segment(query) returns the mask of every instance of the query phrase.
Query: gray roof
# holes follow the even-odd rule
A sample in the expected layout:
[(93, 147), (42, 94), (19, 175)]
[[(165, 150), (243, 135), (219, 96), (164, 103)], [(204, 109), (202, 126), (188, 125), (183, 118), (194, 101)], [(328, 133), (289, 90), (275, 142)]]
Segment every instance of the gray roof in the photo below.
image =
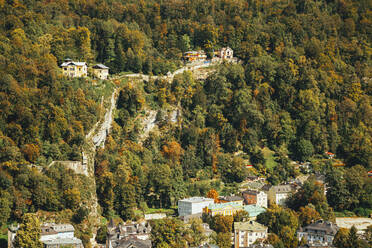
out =
[(185, 202), (196, 203), (208, 201), (213, 201), (214, 203), (214, 199), (210, 198), (200, 197), (193, 197), (189, 198), (186, 198), (178, 201), (181, 202)]
[(147, 222), (144, 222), (140, 223), (136, 223), (120, 224), (117, 226), (108, 226), (108, 236), (112, 237), (116, 237), (117, 234), (121, 234), (125, 236), (140, 234), (149, 234), (151, 231), (151, 225)]
[(141, 240), (132, 238), (127, 240), (122, 240), (117, 244), (118, 245), (113, 247), (117, 248), (150, 248), (152, 247), (151, 242), (151, 240)]
[(221, 196), (219, 197), (221, 200), (230, 201), (238, 201), (243, 200), (243, 198), (239, 196)]
[(71, 65), (82, 66), (86, 65), (86, 62), (82, 62), (68, 61), (69, 62), (65, 62), (61, 64), (61, 67), (63, 67)]
[(180, 216), (181, 220), (185, 221), (183, 222), (188, 222), (192, 219), (197, 218), (199, 219), (202, 218), (202, 213), (197, 213), (195, 214), (188, 215), (182, 216)]
[(337, 225), (333, 223), (328, 221), (319, 220), (317, 221), (312, 223), (307, 226), (303, 227), (298, 230), (301, 232), (314, 232), (321, 231), (326, 232), (324, 233), (328, 235), (332, 235), (332, 236), (336, 234), (338, 230), (339, 229)]
[(275, 193), (289, 193), (293, 191), (293, 187), (291, 185), (287, 184), (285, 185), (281, 185), (273, 186), (272, 189), (273, 189)]
[(45, 223), (41, 226), (42, 234), (43, 235), (54, 234), (58, 233), (69, 232), (74, 232), (74, 227), (70, 224), (61, 224), (49, 223)]
[(102, 64), (97, 64), (92, 67), (95, 69), (108, 69), (110, 68)]
[(54, 239), (42, 241), (45, 245), (77, 245), (82, 244), (82, 241), (80, 239), (76, 238), (56, 238), (58, 239)]
[(262, 192), (263, 191), (269, 191), (270, 190), (272, 186), (268, 184), (267, 184), (261, 187)]
[(241, 193), (243, 194), (256, 195), (260, 193), (259, 191), (255, 190), (246, 190)]

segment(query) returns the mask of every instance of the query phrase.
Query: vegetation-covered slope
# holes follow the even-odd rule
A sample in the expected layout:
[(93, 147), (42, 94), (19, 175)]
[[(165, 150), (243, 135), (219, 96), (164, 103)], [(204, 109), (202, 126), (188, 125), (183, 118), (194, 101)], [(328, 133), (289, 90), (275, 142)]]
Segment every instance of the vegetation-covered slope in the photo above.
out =
[[(117, 214), (126, 219), (134, 218), (134, 208), (145, 208), (145, 204), (157, 207), (168, 207), (175, 204), (177, 199), (187, 195), (205, 195), (210, 188), (221, 189), (225, 194), (233, 192), (234, 183), (242, 181), (247, 173), (243, 165), (248, 159), (256, 168), (258, 173), (268, 176), (270, 182), (278, 183), (299, 173), (290, 164), (290, 159), (303, 161), (329, 150), (345, 161), (347, 167), (361, 165), (357, 179), (358, 185), (366, 185), (364, 175), (372, 163), (371, 128), (371, 54), (372, 14), (370, 1), (337, 0), (331, 1), (248, 1), (238, 0), (154, 1), (76, 0), (64, 1), (16, 1), (0, 0), (0, 116), (1, 208), (9, 212), (3, 220), (16, 219), (17, 203), (10, 195), (18, 195), (24, 200), (34, 199), (33, 184), (23, 185), (17, 179), (23, 172), (17, 168), (20, 163), (33, 163), (44, 164), (53, 159), (79, 159), (79, 150), (84, 136), (100, 115), (99, 96), (88, 80), (66, 80), (60, 76), (57, 65), (66, 57), (91, 62), (100, 62), (110, 66), (112, 72), (131, 71), (149, 74), (163, 74), (173, 70), (180, 64), (181, 53), (191, 49), (205, 49), (209, 55), (221, 47), (230, 46), (243, 63), (236, 65), (223, 65), (204, 81), (196, 81), (188, 73), (176, 77), (171, 84), (161, 80), (148, 82), (143, 85), (129, 84), (122, 89), (112, 135), (108, 138), (106, 147), (98, 152), (96, 167), (97, 191), (104, 216)], [(370, 189), (364, 186), (358, 195), (351, 193), (354, 180), (340, 177), (332, 181), (338, 191), (329, 194), (343, 197), (328, 202), (337, 209), (371, 208), (371, 200), (361, 201)], [(157, 123), (160, 129), (139, 145), (141, 129), (138, 116), (150, 109), (158, 110)], [(277, 168), (265, 168), (261, 147), (268, 147), (276, 153)], [(167, 122), (165, 110), (177, 108), (181, 114), (177, 124)], [(22, 211), (30, 213), (39, 209), (54, 210), (46, 205), (40, 205), (31, 200)], [(242, 157), (232, 155), (239, 150), (247, 154)], [(56, 185), (58, 180), (53, 176), (46, 180)], [(58, 209), (72, 207), (59, 202)], [(26, 169), (28, 177), (33, 173)], [(63, 190), (56, 186), (55, 191)]]

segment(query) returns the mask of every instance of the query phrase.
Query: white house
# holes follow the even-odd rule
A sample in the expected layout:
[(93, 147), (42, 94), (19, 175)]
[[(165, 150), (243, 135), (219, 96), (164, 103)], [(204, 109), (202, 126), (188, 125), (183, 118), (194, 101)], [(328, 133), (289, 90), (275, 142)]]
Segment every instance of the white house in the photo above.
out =
[(286, 185), (282, 185), (272, 186), (268, 192), (268, 198), (271, 202), (276, 204), (277, 205), (285, 205), (285, 202), (290, 195), (291, 195), (294, 190), (292, 186), (288, 184)]
[(267, 201), (268, 203), (267, 194), (265, 192), (261, 191), (257, 194), (257, 201), (256, 205), (258, 206), (267, 208)]
[[(74, 236), (74, 227), (70, 224), (62, 224), (48, 223), (44, 223), (41, 227), (41, 233), (40, 240), (45, 248), (53, 248), (66, 247), (79, 248), (83, 248), (82, 241)], [(9, 228), (8, 235), (8, 248), (14, 247), (14, 239), (18, 230), (18, 227)]]
[(257, 222), (253, 221), (250, 221), (246, 222), (235, 222), (234, 225), (234, 248), (247, 248), (257, 241), (258, 240), (263, 240), (267, 238), (267, 234), (268, 228), (265, 226)]
[(244, 199), (244, 203), (247, 205), (251, 205), (251, 204), (267, 208), (268, 197), (266, 193), (264, 191), (250, 190), (245, 190), (247, 191), (243, 191), (242, 194)]
[(66, 246), (77, 248), (82, 248), (83, 246), (82, 241), (74, 236), (74, 227), (70, 224), (62, 224), (46, 223), (41, 226), (41, 235), (40, 240), (44, 245), (44, 247), (49, 248), (67, 247)]
[(74, 238), (74, 227), (70, 224), (43, 224), (41, 227), (41, 235), (40, 239), (42, 242), (48, 240), (64, 238)]
[(307, 226), (299, 228), (297, 232), (297, 236), (299, 241), (304, 238), (307, 240), (307, 244), (318, 244), (324, 246), (332, 245), (333, 241), (333, 239), (338, 230), (339, 229), (337, 225), (328, 221), (319, 220), (315, 222), (314, 222)]
[(72, 59), (67, 59), (60, 65), (62, 69), (62, 71), (64, 76), (73, 78), (76, 77), (86, 77), (87, 75), (87, 66), (86, 62), (77, 62), (70, 60)]
[(214, 199), (202, 197), (190, 197), (192, 198), (188, 198), (181, 200), (178, 201), (178, 210), (179, 216), (184, 216), (196, 214), (200, 214), (203, 212), (203, 208), (207, 207), (209, 205), (214, 203)]

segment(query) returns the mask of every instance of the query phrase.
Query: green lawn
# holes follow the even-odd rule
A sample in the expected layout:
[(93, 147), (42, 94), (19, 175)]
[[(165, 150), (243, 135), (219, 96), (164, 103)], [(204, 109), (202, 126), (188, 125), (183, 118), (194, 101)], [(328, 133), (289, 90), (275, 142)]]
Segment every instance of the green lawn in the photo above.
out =
[(354, 217), (356, 216), (354, 212), (349, 211), (345, 210), (346, 211), (340, 212), (334, 211), (335, 217)]
[[(168, 215), (172, 215), (176, 212), (175, 211), (174, 209), (167, 209), (161, 208), (163, 209), (157, 208), (148, 208), (145, 212), (145, 214), (163, 213), (164, 213)], [(136, 210), (135, 209), (135, 214), (141, 214), (141, 215), (143, 214), (142, 210), (138, 210), (140, 209)]]
[(268, 168), (274, 168), (277, 164), (274, 159), (274, 156), (275, 152), (270, 150), (270, 149), (266, 147), (265, 146), (262, 150), (265, 160), (265, 166)]

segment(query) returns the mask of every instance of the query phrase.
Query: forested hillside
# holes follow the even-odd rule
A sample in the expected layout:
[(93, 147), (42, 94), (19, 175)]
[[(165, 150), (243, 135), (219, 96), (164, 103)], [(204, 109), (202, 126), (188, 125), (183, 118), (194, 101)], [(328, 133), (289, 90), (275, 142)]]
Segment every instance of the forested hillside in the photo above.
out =
[[(121, 89), (112, 133), (107, 140), (105, 148), (98, 151), (96, 159), (96, 172), (97, 192), (103, 216), (108, 217), (118, 215), (125, 220), (135, 218), (139, 209), (150, 207), (168, 208), (175, 205), (178, 199), (192, 195), (205, 195), (212, 188), (226, 194), (235, 193), (237, 184), (245, 179), (248, 173), (245, 167), (247, 161), (255, 166), (253, 173), (266, 176), (271, 184), (277, 184), (300, 174), (289, 161), (321, 160), (314, 169), (327, 174), (327, 179), (334, 187), (327, 196), (330, 207), (339, 210), (372, 209), (370, 180), (366, 176), (372, 165), (372, 109), (371, 104), (372, 82), (371, 48), (372, 18), (371, 0), (339, 0), (320, 1), (306, 0), (278, 1), (229, 0), (143, 1), (106, 0), (0, 0), (0, 217), (1, 223), (19, 220), (24, 213), (40, 210), (55, 211), (78, 208), (83, 192), (81, 183), (72, 172), (65, 174), (57, 169), (41, 173), (21, 165), (30, 164), (45, 166), (52, 160), (80, 160), (84, 137), (103, 112), (100, 102), (102, 94), (107, 94), (113, 86), (110, 82), (98, 82), (102, 87), (93, 87), (91, 79), (63, 79), (58, 65), (67, 57), (92, 64), (98, 62), (110, 66), (110, 74), (130, 71), (158, 75), (173, 71), (182, 64), (182, 54), (191, 49), (204, 49), (209, 57), (221, 47), (230, 46), (242, 63), (221, 65), (205, 80), (195, 80), (191, 73), (178, 74), (171, 83), (161, 79), (147, 82), (130, 81)], [(157, 111), (156, 123), (158, 128), (142, 141), (140, 117), (151, 111)], [(344, 168), (333, 168), (331, 162), (322, 161), (325, 151), (331, 151), (346, 164)], [(275, 155), (276, 167), (268, 167), (261, 148), (270, 149)], [(180, 112), (176, 122), (169, 121), (168, 114), (176, 109)], [(38, 200), (40, 195), (46, 196), (43, 202)], [(359, 191), (353, 189), (357, 184)]]

